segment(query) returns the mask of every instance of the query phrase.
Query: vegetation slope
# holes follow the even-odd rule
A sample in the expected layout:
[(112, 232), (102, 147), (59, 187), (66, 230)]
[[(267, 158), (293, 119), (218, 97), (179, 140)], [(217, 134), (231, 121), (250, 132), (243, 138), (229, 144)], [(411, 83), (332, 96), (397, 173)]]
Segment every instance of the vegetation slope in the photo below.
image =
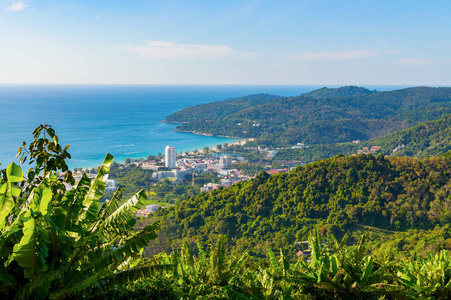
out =
[(309, 164), (289, 172), (270, 176), (264, 173), (247, 182), (242, 182), (223, 190), (218, 190), (191, 197), (169, 209), (160, 211), (155, 217), (162, 219), (164, 225), (159, 237), (159, 244), (155, 245), (156, 249), (162, 247), (168, 249), (185, 243), (205, 242), (207, 238), (222, 235), (228, 236), (233, 250), (238, 252), (249, 251), (254, 255), (260, 255), (266, 247), (288, 247), (296, 241), (304, 241), (314, 227), (319, 227), (322, 233), (340, 236), (350, 230), (355, 230), (356, 226), (370, 226), (393, 231), (413, 229), (431, 230), (436, 226), (443, 226), (451, 222), (451, 152), (443, 157), (423, 159), (405, 157), (387, 158), (383, 156), (363, 155), (346, 157), (342, 155)]
[(254, 95), (250, 95), (243, 97), (233, 98), (222, 101), (218, 101), (194, 106), (190, 106), (180, 111), (170, 115), (165, 118), (165, 122), (171, 123), (184, 123), (196, 120), (213, 120), (227, 116), (244, 109), (258, 105), (266, 104), (284, 98), (280, 96), (267, 94), (256, 94)]
[[(190, 117), (192, 108), (178, 112), (179, 122), (188, 122), (177, 127), (178, 131), (192, 131), (216, 135), (225, 135), (245, 138), (250, 137), (257, 138), (256, 144), (269, 146), (288, 145), (300, 142), (311, 144), (326, 144), (348, 142), (354, 140), (366, 140), (378, 137), (413, 126), (421, 122), (435, 120), (447, 113), (451, 113), (451, 88), (416, 87), (384, 92), (376, 92), (354, 87), (344, 87), (339, 89), (323, 89), (295, 97), (278, 99), (265, 104), (249, 106), (243, 105), (238, 101), (233, 112), (215, 113), (216, 119), (212, 117), (211, 112), (203, 113), (197, 106), (198, 115), (194, 118)], [(203, 106), (204, 110), (214, 108), (211, 106)]]
[(349, 143), (344, 143), (323, 145), (317, 144), (301, 149), (287, 149), (281, 150), (277, 156), (278, 160), (301, 160), (305, 162), (309, 162), (331, 157), (340, 154), (349, 155), (354, 154), (363, 147), (380, 146), (379, 154), (393, 156), (406, 156), (422, 158), (442, 155), (451, 149), (451, 114), (447, 114), (440, 119), (433, 121), (423, 122), (413, 127), (390, 134), (377, 139), (366, 141), (359, 144)]

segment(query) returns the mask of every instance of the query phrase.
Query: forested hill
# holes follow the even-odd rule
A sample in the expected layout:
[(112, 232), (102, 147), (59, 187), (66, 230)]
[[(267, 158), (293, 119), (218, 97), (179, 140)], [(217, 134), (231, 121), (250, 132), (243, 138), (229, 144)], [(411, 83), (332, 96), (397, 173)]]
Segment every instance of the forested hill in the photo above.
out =
[(305, 97), (318, 98), (325, 98), (342, 97), (346, 97), (358, 95), (365, 95), (372, 94), (378, 92), (375, 90), (370, 90), (362, 87), (352, 86), (346, 86), (338, 88), (330, 88), (324, 87), (301, 95)]
[(226, 189), (204, 193), (180, 202), (172, 208), (162, 210), (155, 216), (164, 220), (160, 235), (163, 242), (169, 237), (174, 246), (184, 241), (193, 244), (197, 241), (205, 242), (207, 238), (217, 235), (227, 235), (234, 250), (238, 251), (249, 250), (254, 253), (264, 249), (268, 246), (284, 247), (305, 239), (312, 228), (319, 227), (322, 232), (338, 235), (358, 224), (393, 230), (403, 230), (411, 228), (430, 229), (437, 225), (443, 225), (451, 222), (451, 151), (441, 158), (419, 159), (405, 157), (389, 158), (382, 156), (362, 155), (345, 157), (339, 156), (309, 164), (289, 172), (270, 176), (264, 173), (249, 181), (236, 184)]
[(340, 154), (349, 155), (354, 154), (365, 147), (380, 146), (379, 154), (394, 156), (409, 156), (418, 158), (422, 158), (434, 156), (440, 156), (451, 150), (451, 114), (447, 114), (440, 119), (433, 121), (423, 122), (413, 127), (390, 134), (377, 139), (364, 142), (359, 144), (349, 143), (322, 145), (312, 145), (306, 148), (300, 149), (285, 149), (278, 152), (277, 160), (300, 160), (306, 162), (310, 162), (327, 158)]
[(269, 103), (276, 100), (282, 99), (283, 97), (275, 95), (265, 94), (256, 94), (243, 97), (233, 98), (222, 101), (213, 102), (194, 106), (190, 106), (180, 111), (170, 115), (165, 118), (165, 122), (170, 122), (179, 123), (190, 122), (196, 120), (212, 120), (224, 117), (244, 109), (254, 106)]
[[(451, 88), (414, 87), (400, 90), (343, 96), (328, 98), (319, 97), (319, 91), (316, 98), (301, 96), (289, 98), (284, 98), (265, 104), (249, 107), (216, 119), (202, 118), (177, 127), (181, 131), (194, 131), (216, 135), (223, 135), (239, 137), (253, 137), (258, 139), (257, 143), (264, 145), (286, 145), (301, 142), (312, 144), (326, 144), (346, 142), (354, 140), (365, 140), (378, 137), (413, 126), (421, 122), (435, 120), (447, 113), (451, 113)], [(353, 89), (347, 89), (350, 94)]]
[(394, 133), (373, 141), (370, 141), (365, 144), (372, 145), (381, 145), (380, 153), (393, 156), (408, 156), (420, 158), (435, 156), (439, 156), (451, 150), (451, 114), (448, 114), (435, 121), (425, 122), (411, 128)]

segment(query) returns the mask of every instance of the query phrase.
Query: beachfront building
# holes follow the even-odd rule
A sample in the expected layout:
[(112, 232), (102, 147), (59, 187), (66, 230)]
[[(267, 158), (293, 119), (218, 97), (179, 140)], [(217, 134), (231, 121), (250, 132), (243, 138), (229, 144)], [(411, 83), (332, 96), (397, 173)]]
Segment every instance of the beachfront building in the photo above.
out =
[(168, 145), (165, 149), (165, 166), (172, 169), (176, 168), (176, 151), (175, 147), (172, 147)]

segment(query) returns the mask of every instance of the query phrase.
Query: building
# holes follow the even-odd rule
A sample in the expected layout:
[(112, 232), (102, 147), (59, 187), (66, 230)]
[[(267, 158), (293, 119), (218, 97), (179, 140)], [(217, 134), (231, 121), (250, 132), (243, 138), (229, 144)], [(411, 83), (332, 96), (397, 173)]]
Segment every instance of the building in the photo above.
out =
[(165, 149), (165, 166), (172, 169), (176, 168), (176, 150), (175, 148), (168, 145)]
[(152, 213), (157, 211), (159, 207), (159, 205), (157, 204), (150, 204), (152, 205), (147, 205), (146, 208), (147, 213)]
[(196, 163), (192, 164), (193, 169), (197, 171), (203, 171), (207, 169), (207, 164), (205, 163)]
[(154, 172), (152, 175), (153, 178), (159, 180), (166, 178), (172, 177), (177, 178), (183, 178), (187, 175), (191, 173), (191, 171), (189, 170), (180, 170), (174, 169), (176, 170), (166, 171), (162, 171)]
[(226, 187), (228, 187), (232, 185), (232, 181), (229, 179), (222, 179), (221, 182), (221, 186)]
[(219, 163), (223, 165), (227, 168), (232, 166), (232, 159), (225, 155), (220, 157), (220, 161)]
[(112, 191), (116, 190), (118, 185), (117, 180), (111, 179), (107, 179), (105, 183), (106, 183), (106, 185), (105, 190), (108, 191)]

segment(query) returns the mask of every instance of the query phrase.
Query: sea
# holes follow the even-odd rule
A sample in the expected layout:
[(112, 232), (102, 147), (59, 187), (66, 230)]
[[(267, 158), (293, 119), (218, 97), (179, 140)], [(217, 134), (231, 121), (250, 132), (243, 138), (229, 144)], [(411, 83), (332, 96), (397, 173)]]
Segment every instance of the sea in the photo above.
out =
[[(33, 140), (32, 131), (41, 124), (49, 124), (54, 128), (62, 146), (70, 145), (69, 153), (73, 156), (68, 162), (70, 168), (89, 168), (99, 166), (108, 152), (115, 157), (115, 161), (121, 163), (127, 158), (140, 158), (164, 152), (164, 148), (168, 145), (175, 147), (177, 152), (191, 151), (195, 149), (202, 149), (206, 146), (212, 148), (219, 144), (232, 143), (239, 140), (229, 138), (205, 136), (173, 131), (177, 125), (162, 122), (166, 116), (186, 107), (253, 94), (266, 93), (288, 97), (302, 94), (327, 85), (145, 85), (0, 85), (0, 168), (4, 168), (13, 161), (17, 162), (16, 153), (23, 140), (28, 144)], [(367, 88), (381, 90), (393, 90), (404, 86), (366, 86)]]

